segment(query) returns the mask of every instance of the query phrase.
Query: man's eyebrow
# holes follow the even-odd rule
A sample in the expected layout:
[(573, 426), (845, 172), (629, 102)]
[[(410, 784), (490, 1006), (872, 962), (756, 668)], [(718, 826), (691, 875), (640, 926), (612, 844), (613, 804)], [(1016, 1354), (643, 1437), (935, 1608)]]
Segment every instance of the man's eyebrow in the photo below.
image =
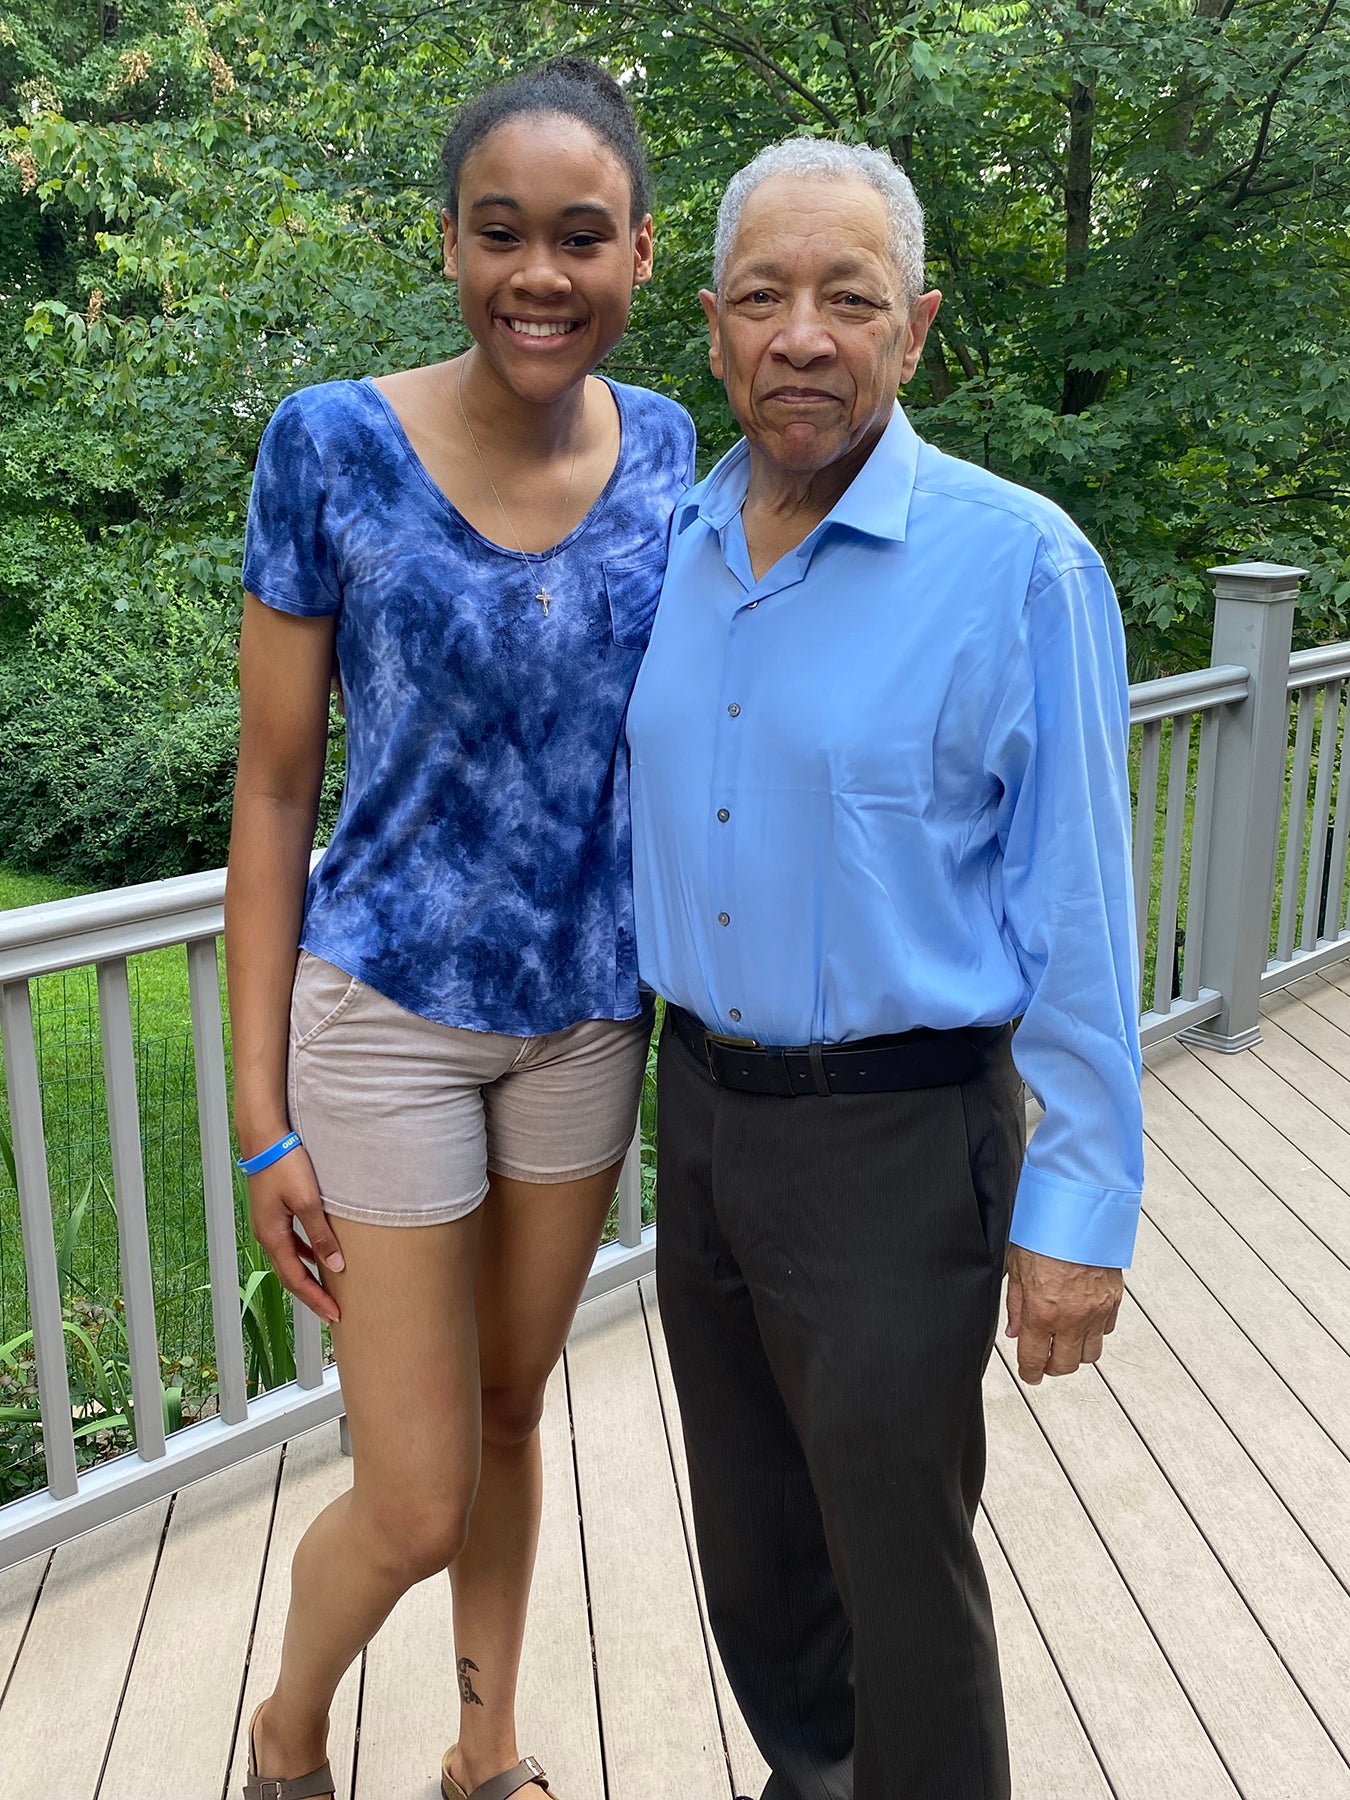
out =
[[(846, 279), (860, 274), (875, 278), (879, 273), (876, 263), (871, 259), (856, 257), (843, 257), (831, 264), (824, 272), (824, 280)], [(759, 279), (790, 279), (790, 272), (781, 264), (770, 259), (753, 262), (742, 267), (733, 267), (732, 272), (738, 282)]]

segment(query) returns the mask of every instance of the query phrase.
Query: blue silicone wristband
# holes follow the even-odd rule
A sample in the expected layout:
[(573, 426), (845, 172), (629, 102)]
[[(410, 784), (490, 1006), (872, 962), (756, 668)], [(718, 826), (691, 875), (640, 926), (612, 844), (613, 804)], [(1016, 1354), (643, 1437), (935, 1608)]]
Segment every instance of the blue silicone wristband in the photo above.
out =
[(292, 1131), (271, 1146), (252, 1157), (238, 1159), (237, 1165), (246, 1175), (251, 1176), (270, 1166), (294, 1149), (301, 1146), (302, 1142), (300, 1135)]

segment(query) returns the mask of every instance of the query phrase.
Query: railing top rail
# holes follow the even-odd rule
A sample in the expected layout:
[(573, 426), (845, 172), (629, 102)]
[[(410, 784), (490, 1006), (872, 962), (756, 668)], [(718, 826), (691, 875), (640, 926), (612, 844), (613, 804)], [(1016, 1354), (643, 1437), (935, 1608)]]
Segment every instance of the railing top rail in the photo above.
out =
[(1288, 687), (1291, 691), (1328, 681), (1350, 677), (1350, 642), (1343, 642), (1294, 653), (1290, 658)]
[(1248, 695), (1250, 679), (1248, 671), (1239, 665), (1222, 665), (1190, 671), (1132, 685), (1130, 689), (1130, 723), (1136, 725), (1212, 709), (1244, 700)]
[[(220, 934), (227, 871), (217, 869), (0, 912), (0, 982), (27, 978), (175, 944), (189, 943)], [(314, 851), (311, 867), (323, 853)]]
[(22, 907), (0, 913), (0, 952), (47, 944), (57, 939), (86, 937), (90, 933), (160, 920), (168, 916), (222, 905), (224, 896), (225, 870), (219, 869)]

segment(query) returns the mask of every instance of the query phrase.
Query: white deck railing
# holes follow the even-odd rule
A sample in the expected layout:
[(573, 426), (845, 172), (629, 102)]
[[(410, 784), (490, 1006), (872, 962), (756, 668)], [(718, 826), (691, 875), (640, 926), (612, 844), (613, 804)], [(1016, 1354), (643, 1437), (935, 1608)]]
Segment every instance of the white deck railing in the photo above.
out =
[[(218, 871), (0, 913), (0, 1017), (47, 1477), (47, 1488), (0, 1509), (0, 1568), (70, 1537), (342, 1413), (336, 1370), (325, 1364), (320, 1325), (306, 1308), (293, 1304), (296, 1379), (260, 1395), (248, 1395), (218, 959), (225, 875)], [(1350, 644), (1289, 655), (1299, 571), (1244, 564), (1218, 571), (1213, 666), (1131, 689), (1131, 724), (1138, 737), (1135, 873), (1142, 983), (1142, 1035), (1147, 1043), (1182, 1032), (1224, 1049), (1240, 1048), (1258, 1035), (1260, 993), (1350, 953), (1346, 887), (1350, 792), (1344, 699), (1350, 676)], [(77, 1466), (30, 982), (43, 975), (79, 967), (95, 969), (137, 1449), (80, 1473)], [(181, 944), (187, 957), (218, 1402), (214, 1417), (165, 1434), (127, 961), (134, 953)], [(598, 1254), (586, 1291), (592, 1296), (651, 1270), (655, 1228), (642, 1226), (639, 1146), (635, 1139), (621, 1176), (618, 1239)]]
[[(0, 1019), (47, 1479), (46, 1490), (0, 1508), (0, 1569), (342, 1413), (336, 1370), (324, 1362), (321, 1325), (308, 1308), (292, 1301), (296, 1379), (257, 1397), (247, 1393), (229, 1112), (217, 948), (223, 925), (224, 871), (214, 871), (0, 913)], [(78, 1473), (30, 983), (43, 975), (91, 965), (95, 968), (136, 1451)], [(128, 955), (173, 945), (186, 947), (218, 1400), (216, 1416), (165, 1435), (127, 964)], [(617, 1240), (598, 1252), (586, 1290), (589, 1297), (649, 1272), (654, 1263), (654, 1228), (642, 1226), (639, 1145), (634, 1140), (620, 1179)]]

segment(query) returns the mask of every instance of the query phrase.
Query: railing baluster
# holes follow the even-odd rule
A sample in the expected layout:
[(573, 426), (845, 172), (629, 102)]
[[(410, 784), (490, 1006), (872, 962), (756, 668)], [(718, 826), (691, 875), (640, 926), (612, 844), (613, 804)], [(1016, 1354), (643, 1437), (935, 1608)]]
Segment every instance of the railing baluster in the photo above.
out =
[(317, 1315), (299, 1300), (292, 1297), (292, 1305), (297, 1383), (302, 1389), (314, 1389), (322, 1384), (324, 1366), (321, 1323)]
[[(1299, 917), (1308, 790), (1311, 766), (1315, 704), (1315, 689), (1304, 689), (1297, 692), (1298, 715), (1286, 823), (1286, 838), (1282, 871), (1276, 956), (1283, 961), (1291, 955)], [(1296, 701), (1292, 691), (1288, 700), (1291, 711)]]
[(1312, 951), (1317, 941), (1322, 880), (1327, 858), (1327, 836), (1330, 825), (1336, 743), (1338, 730), (1342, 684), (1337, 680), (1323, 688), (1323, 708), (1318, 740), (1318, 763), (1304, 900), (1301, 948)]
[(1153, 720), (1143, 725), (1134, 829), (1134, 882), (1140, 990), (1141, 998), (1145, 976), (1145, 956), (1151, 896), (1152, 864), (1156, 827), (1156, 815), (1162, 729), (1162, 720)]
[(618, 1182), (618, 1242), (626, 1248), (637, 1247), (642, 1241), (641, 1135), (639, 1131), (635, 1135), (625, 1156)]
[(1167, 1012), (1172, 1004), (1172, 977), (1174, 965), (1188, 784), (1191, 715), (1174, 718), (1169, 764), (1164, 834), (1164, 851), (1152, 1002), (1154, 1011)]
[(0, 984), (0, 1023), (19, 1200), (21, 1227), (42, 1423), (48, 1489), (57, 1500), (75, 1495), (78, 1485), (61, 1304), (45, 1144), (41, 1090), (28, 981), (18, 980)]
[(238, 1251), (216, 939), (207, 938), (188, 944), (187, 952), (206, 1228), (220, 1416), (230, 1423), (242, 1423), (248, 1415), (246, 1372), (240, 1304)]
[(1350, 849), (1350, 690), (1347, 690), (1344, 722), (1341, 739), (1335, 815), (1331, 857), (1331, 871), (1328, 884), (1328, 906), (1325, 936), (1335, 939), (1346, 928), (1347, 908), (1345, 893), (1348, 853)]
[(1198, 998), (1205, 918), (1208, 875), (1217, 764), (1218, 718), (1216, 712), (1208, 712), (1201, 718), (1195, 801), (1192, 822), (1192, 847), (1186, 911), (1186, 938), (1183, 953), (1182, 999), (1190, 1002)]
[(118, 1232), (121, 1280), (135, 1417), (137, 1452), (148, 1461), (164, 1456), (166, 1445), (154, 1294), (148, 1227), (127, 963), (120, 957), (98, 963), (97, 974), (105, 1082)]

